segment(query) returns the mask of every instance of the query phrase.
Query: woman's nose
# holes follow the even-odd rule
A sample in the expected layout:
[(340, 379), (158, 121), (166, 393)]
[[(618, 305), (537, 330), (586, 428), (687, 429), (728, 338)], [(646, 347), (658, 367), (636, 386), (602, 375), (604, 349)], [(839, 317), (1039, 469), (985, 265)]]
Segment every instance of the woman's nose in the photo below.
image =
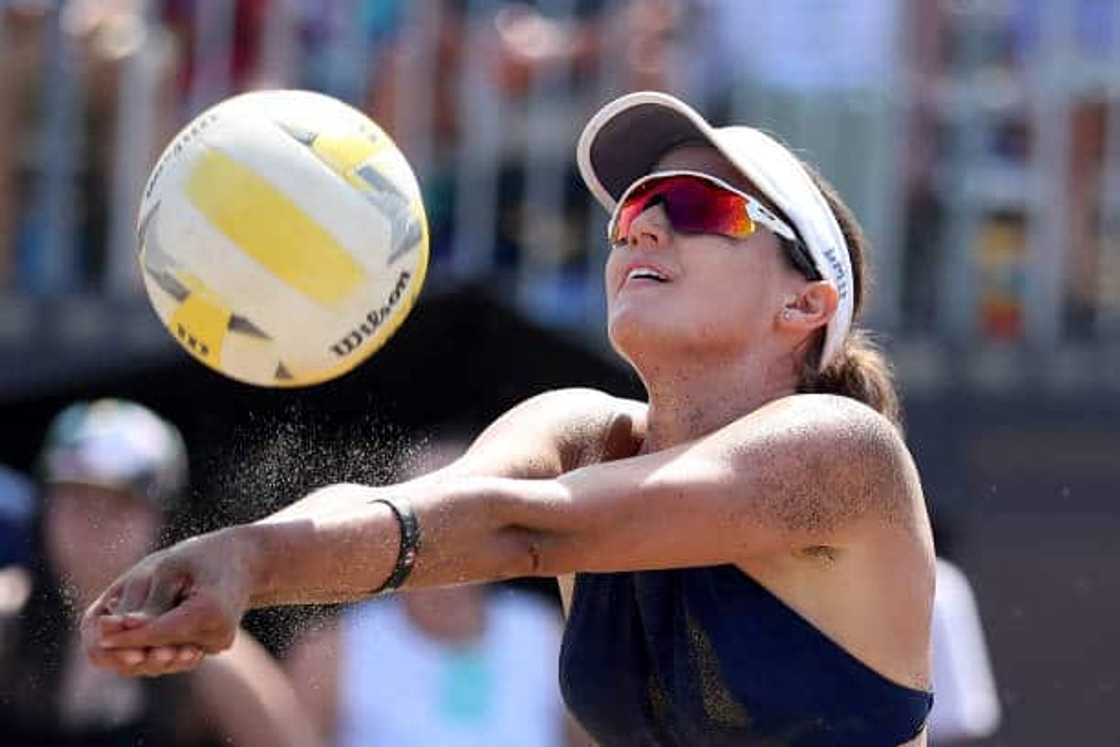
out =
[(667, 243), (671, 227), (666, 211), (662, 204), (654, 204), (635, 217), (631, 223), (626, 240), (627, 247), (634, 248), (645, 246), (652, 248), (662, 247)]

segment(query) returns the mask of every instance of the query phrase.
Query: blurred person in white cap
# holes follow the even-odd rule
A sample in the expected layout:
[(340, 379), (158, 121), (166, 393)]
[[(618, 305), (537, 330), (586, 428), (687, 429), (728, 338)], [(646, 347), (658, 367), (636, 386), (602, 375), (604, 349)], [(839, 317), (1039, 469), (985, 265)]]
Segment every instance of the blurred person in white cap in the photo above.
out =
[(713, 127), (683, 102), (660, 92), (639, 92), (609, 102), (588, 123), (576, 151), (584, 181), (610, 214), (605, 283), (608, 337), (644, 384), (649, 401), (632, 401), (581, 388), (539, 394), (498, 418), (453, 464), (412, 481), (386, 486), (328, 485), (262, 521), (202, 535), (147, 558), (109, 586), (82, 619), (86, 651), (96, 663), (125, 674), (161, 674), (191, 667), (196, 653), (224, 650), (245, 610), (263, 605), (355, 599), (381, 592), (523, 576), (557, 576), (566, 601), (567, 621), (559, 662), (561, 687), (570, 710), (599, 745), (922, 745), (931, 703), (930, 620), (935, 574), (933, 542), (918, 473), (901, 433), (898, 402), (885, 359), (855, 324), (867, 283), (867, 247), (857, 223), (834, 190), (778, 141), (749, 126)]
[(106, 399), (71, 404), (53, 419), (40, 451), (39, 469), (44, 491), (36, 520), (38, 558), (31, 562), (31, 590), (21, 608), (7, 610), (4, 629), (9, 637), (0, 660), (0, 719), (8, 745), (207, 745), (219, 740), (240, 745), (315, 745), (316, 736), (301, 715), (300, 706), (282, 670), (266, 650), (243, 631), (229, 652), (212, 659), (185, 678), (138, 682), (92, 666), (77, 644), (76, 616), (114, 576), (154, 548), (168, 512), (176, 508), (187, 486), (187, 452), (178, 430), (150, 410), (133, 402)]

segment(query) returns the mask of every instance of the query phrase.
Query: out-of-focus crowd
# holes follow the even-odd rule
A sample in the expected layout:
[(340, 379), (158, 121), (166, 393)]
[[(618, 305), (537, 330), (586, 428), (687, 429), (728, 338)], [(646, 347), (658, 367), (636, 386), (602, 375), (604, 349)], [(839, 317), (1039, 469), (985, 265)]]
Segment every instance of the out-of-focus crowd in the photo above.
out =
[(1028, 340), (1047, 347), (1065, 338), (1097, 340), (1120, 328), (1120, 204), (1112, 197), (1120, 180), (1120, 108), (1108, 74), (1120, 61), (1120, 9), (1106, 0), (1086, 0), (1042, 6), (1021, 0), (1007, 3), (779, 0), (311, 0), (8, 0), (0, 15), (0, 295), (133, 294), (139, 290), (133, 235), (138, 190), (163, 144), (190, 118), (231, 93), (263, 87), (302, 87), (329, 93), (362, 108), (391, 133), (420, 174), (436, 260), (448, 262), (444, 279), (514, 276), (528, 311), (551, 323), (586, 323), (597, 314), (571, 311), (594, 301), (603, 247), (602, 222), (574, 172), (573, 145), (586, 116), (620, 92), (651, 88), (676, 92), (717, 123), (733, 117), (775, 132), (813, 162), (844, 193), (876, 247), (880, 291), (871, 298), (871, 321), (884, 329), (969, 342)]
[[(449, 243), (455, 164), (467, 133), (464, 78), (480, 67), (485, 89), (498, 93), (514, 120), (528, 98), (563, 94), (564, 106), (578, 90), (586, 100), (609, 60), (614, 88), (677, 88), (673, 54), (680, 51), (691, 10), (686, 0), (590, 0), (533, 3), (461, 0), (409, 3), (398, 0), (239, 0), (214, 4), (184, 0), (16, 0), (3, 5), (0, 52), (0, 252), (0, 288), (34, 293), (115, 290), (130, 284), (113, 274), (133, 272), (127, 261), (114, 259), (114, 252), (131, 253), (130, 220), (138, 182), (175, 130), (206, 106), (236, 92), (266, 87), (302, 87), (329, 93), (357, 105), (386, 127), (422, 170), (436, 247)], [(516, 132), (506, 120), (500, 179), (506, 193), (520, 190), (526, 180)], [(576, 126), (582, 111), (569, 111), (560, 127), (564, 134)], [(571, 161), (570, 148), (559, 159)]]

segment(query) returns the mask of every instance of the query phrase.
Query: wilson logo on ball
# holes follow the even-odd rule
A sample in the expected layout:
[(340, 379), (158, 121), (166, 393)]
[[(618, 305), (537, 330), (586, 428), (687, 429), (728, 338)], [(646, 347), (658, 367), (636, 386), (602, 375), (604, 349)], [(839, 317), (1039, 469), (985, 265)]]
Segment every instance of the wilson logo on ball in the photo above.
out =
[(380, 308), (369, 311), (364, 320), (344, 338), (337, 343), (331, 346), (331, 350), (339, 357), (345, 357), (357, 349), (365, 339), (372, 337), (382, 322), (389, 318), (391, 313), (400, 300), (407, 287), (411, 274), (407, 271), (402, 271), (396, 286), (384, 304)]

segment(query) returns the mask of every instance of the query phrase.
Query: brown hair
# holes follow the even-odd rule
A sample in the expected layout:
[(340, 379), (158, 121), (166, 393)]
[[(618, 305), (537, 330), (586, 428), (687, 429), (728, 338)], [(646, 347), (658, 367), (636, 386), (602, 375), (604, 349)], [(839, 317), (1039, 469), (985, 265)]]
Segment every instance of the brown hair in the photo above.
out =
[(867, 258), (869, 244), (856, 218), (833, 187), (810, 166), (803, 164), (826, 200), (845, 238), (851, 259), (854, 296), (854, 306), (852, 327), (841, 349), (824, 371), (818, 368), (823, 349), (825, 332), (824, 327), (814, 336), (802, 361), (797, 390), (804, 393), (828, 393), (847, 397), (863, 402), (885, 416), (901, 429), (902, 421), (900, 400), (894, 385), (892, 366), (867, 330), (856, 326), (871, 278)]

